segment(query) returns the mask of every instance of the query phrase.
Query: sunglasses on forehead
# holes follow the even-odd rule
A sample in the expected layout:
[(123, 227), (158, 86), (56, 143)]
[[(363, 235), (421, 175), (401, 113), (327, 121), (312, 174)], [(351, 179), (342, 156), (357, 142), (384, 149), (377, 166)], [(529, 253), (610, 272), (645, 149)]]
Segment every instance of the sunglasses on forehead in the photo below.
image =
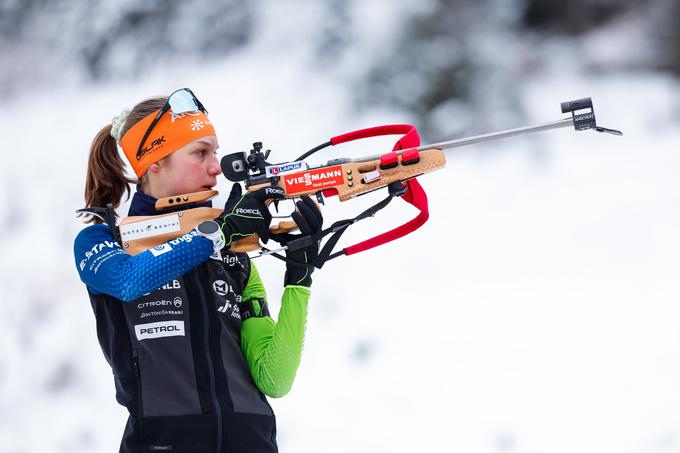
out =
[(139, 145), (136, 155), (137, 161), (144, 155), (143, 148), (145, 143), (153, 129), (164, 114), (169, 111), (176, 115), (184, 113), (201, 112), (207, 115), (208, 113), (201, 102), (196, 97), (192, 91), (188, 88), (182, 88), (172, 93), (153, 120), (146, 131)]

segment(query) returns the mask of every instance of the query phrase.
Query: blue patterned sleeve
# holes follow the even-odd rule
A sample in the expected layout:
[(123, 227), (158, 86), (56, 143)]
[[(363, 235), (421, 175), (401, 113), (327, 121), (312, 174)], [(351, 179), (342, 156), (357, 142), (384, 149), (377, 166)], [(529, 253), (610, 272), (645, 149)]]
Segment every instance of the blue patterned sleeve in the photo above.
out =
[(209, 239), (198, 236), (194, 231), (155, 248), (134, 256), (128, 255), (114, 239), (108, 226), (99, 224), (84, 228), (76, 238), (74, 245), (75, 262), (81, 279), (93, 294), (108, 294), (126, 302), (132, 301), (182, 275), (194, 267), (208, 259), (213, 252), (213, 244)]

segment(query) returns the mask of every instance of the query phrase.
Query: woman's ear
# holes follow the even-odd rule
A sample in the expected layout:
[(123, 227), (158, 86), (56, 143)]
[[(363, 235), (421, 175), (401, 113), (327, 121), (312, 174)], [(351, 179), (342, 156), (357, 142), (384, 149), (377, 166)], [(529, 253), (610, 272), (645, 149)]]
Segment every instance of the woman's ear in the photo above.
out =
[(162, 160), (152, 164), (148, 167), (148, 171), (155, 174), (159, 172)]
[(157, 173), (159, 172), (162, 165), (164, 165), (164, 162), (169, 159), (170, 156), (165, 156), (167, 157), (164, 157), (158, 161), (152, 164), (148, 167), (148, 170), (153, 173)]

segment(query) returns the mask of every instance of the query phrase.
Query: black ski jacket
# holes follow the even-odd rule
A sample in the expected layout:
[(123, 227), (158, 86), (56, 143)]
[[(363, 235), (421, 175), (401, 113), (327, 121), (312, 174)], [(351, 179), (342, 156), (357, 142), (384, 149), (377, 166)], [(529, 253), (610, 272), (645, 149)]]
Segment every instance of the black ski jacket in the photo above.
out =
[[(127, 303), (106, 294), (99, 294), (87, 288), (96, 319), (98, 340), (113, 372), (117, 401), (128, 409), (129, 415), (120, 448), (121, 453), (161, 452), (184, 453), (277, 453), (275, 416), (267, 400), (254, 384), (241, 349), (241, 321), (239, 311), (241, 296), (250, 275), (250, 264), (247, 255), (227, 252), (222, 261), (208, 260), (155, 291)], [(138, 191), (133, 199), (129, 215), (157, 215), (149, 197)]]

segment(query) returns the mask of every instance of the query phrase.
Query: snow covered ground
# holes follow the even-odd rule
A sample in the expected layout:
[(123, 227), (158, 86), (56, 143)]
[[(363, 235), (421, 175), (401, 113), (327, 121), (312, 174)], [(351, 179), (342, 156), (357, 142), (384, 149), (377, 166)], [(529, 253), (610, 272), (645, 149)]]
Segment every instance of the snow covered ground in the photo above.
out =
[[(316, 273), (302, 364), (291, 394), (275, 401), (281, 452), (410, 451), (446, 452), (597, 453), (680, 452), (680, 250), (678, 82), (653, 73), (587, 75), (562, 69), (540, 73), (522, 85), (532, 124), (560, 119), (559, 102), (592, 95), (600, 124), (625, 131), (623, 138), (565, 129), (451, 152), (446, 169), (420, 179), (430, 199), (431, 220), (417, 232), (388, 246), (332, 262)], [(89, 301), (73, 267), (72, 242), (81, 226), (72, 213), (81, 206), (88, 147), (93, 135), (122, 109), (147, 96), (189, 85), (204, 102), (218, 131), (222, 154), (248, 149), (253, 141), (263, 141), (280, 161), (293, 158), (333, 135), (366, 126), (410, 120), (398, 112), (381, 110), (352, 113), (346, 84), (307, 68), (304, 55), (273, 51), (267, 34), (251, 50), (207, 66), (171, 69), (134, 83), (63, 89), (22, 98), (0, 110), (3, 163), (0, 167), (0, 284), (3, 288), (0, 349), (0, 453), (116, 452), (126, 415), (115, 403), (111, 374), (97, 344)], [(411, 218), (414, 210), (397, 200), (371, 222), (356, 225), (343, 242), (347, 245)], [(275, 259), (262, 258), (258, 263), (276, 312), (284, 267)], [(326, 151), (310, 161), (377, 153), (392, 147), (387, 139)], [(341, 206), (332, 198), (324, 211), (329, 221), (354, 212), (383, 196), (376, 194)], [(229, 186), (224, 180), (220, 190), (225, 197)]]

